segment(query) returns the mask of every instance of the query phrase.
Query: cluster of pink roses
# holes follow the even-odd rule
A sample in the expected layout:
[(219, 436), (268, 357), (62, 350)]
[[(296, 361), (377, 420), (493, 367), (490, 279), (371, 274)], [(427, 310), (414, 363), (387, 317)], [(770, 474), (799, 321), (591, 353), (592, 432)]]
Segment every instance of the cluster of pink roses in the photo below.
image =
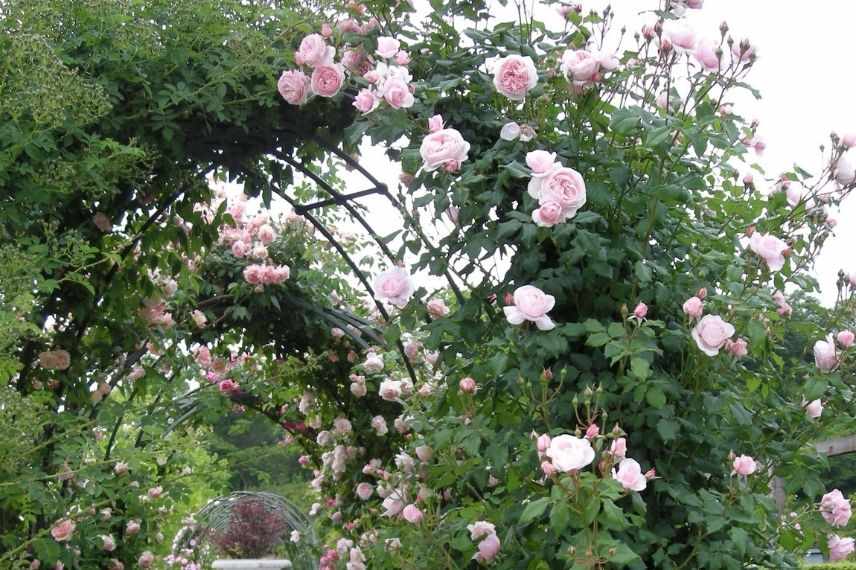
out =
[[(850, 502), (837, 488), (822, 496), (819, 508), (820, 513), (826, 522), (834, 527), (841, 528), (847, 525), (852, 515)], [(827, 545), (831, 561), (838, 561), (846, 558), (854, 552), (854, 538), (842, 538), (835, 534), (828, 536)]]
[(583, 49), (564, 51), (561, 62), (561, 70), (572, 84), (575, 91), (579, 92), (601, 81), (606, 73), (616, 70), (619, 65), (619, 60), (614, 54), (602, 51), (591, 51)]
[(501, 543), (496, 533), (495, 525), (487, 521), (478, 521), (467, 526), (472, 541), (479, 541), (477, 547), (478, 550), (472, 558), (478, 562), (485, 563), (490, 563), (495, 559), (499, 552), (501, 547)]
[(420, 147), (420, 154), (423, 160), (423, 169), (428, 172), (441, 168), (448, 172), (457, 172), (467, 157), (471, 145), (464, 139), (460, 132), (453, 128), (444, 128), (442, 116), (434, 115), (429, 121), (429, 133), (423, 140)]
[(526, 162), (532, 172), (532, 176), (528, 185), (528, 194), (539, 201), (539, 208), (533, 211), (532, 218), (538, 226), (550, 227), (574, 217), (579, 209), (586, 203), (586, 188), (582, 176), (575, 170), (562, 166), (556, 159), (556, 154), (541, 150), (527, 152)]
[(814, 345), (813, 349), (816, 367), (820, 370), (825, 371), (829, 371), (838, 366), (840, 358), (836, 346), (836, 340), (841, 347), (845, 349), (852, 347), (856, 338), (856, 334), (849, 330), (842, 330), (835, 337), (830, 333), (825, 340), (818, 340)]
[(283, 98), (292, 105), (301, 105), (307, 101), (310, 95), (314, 94), (322, 97), (333, 97), (340, 91), (345, 78), (343, 65), (334, 62), (335, 48), (328, 46), (324, 37), (320, 34), (311, 34), (303, 38), (295, 55), (295, 63), (301, 66), (308, 66), (312, 71), (309, 77), (301, 70), (287, 70), (283, 72), (278, 82), (278, 89)]
[[(377, 48), (374, 54), (382, 60), (362, 74), (363, 79), (369, 83), (370, 87), (361, 89), (358, 93), (353, 103), (354, 107), (364, 114), (374, 111), (383, 101), (394, 109), (411, 108), (415, 101), (414, 95), (415, 87), (412, 83), (412, 77), (406, 67), (410, 61), (408, 53), (402, 49), (399, 40), (386, 36), (380, 36), (377, 41)], [(370, 66), (372, 60), (363, 56)], [(354, 65), (350, 64), (349, 69), (353, 69)]]
[(770, 234), (761, 234), (755, 231), (750, 238), (749, 246), (751, 250), (765, 261), (770, 271), (779, 271), (784, 266), (785, 260), (790, 250), (788, 244), (776, 237)]
[(286, 265), (273, 265), (251, 264), (244, 269), (243, 274), (245, 280), (248, 284), (257, 285), (272, 285), (279, 284), (287, 280), (290, 276), (290, 268)]
[(167, 305), (162, 299), (156, 298), (150, 298), (143, 301), (143, 307), (139, 310), (139, 314), (142, 319), (151, 326), (167, 328), (174, 326), (175, 322), (172, 315), (167, 309)]

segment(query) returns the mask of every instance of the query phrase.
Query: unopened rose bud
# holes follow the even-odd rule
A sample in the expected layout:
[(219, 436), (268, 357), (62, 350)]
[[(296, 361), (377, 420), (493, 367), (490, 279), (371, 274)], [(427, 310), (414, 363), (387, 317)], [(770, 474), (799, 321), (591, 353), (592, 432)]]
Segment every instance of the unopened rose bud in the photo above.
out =
[(672, 50), (672, 41), (667, 38), (661, 38), (660, 43), (659, 51), (661, 55), (668, 55)]
[(648, 480), (653, 480), (656, 476), (656, 472), (655, 468), (652, 468), (646, 472), (644, 477)]
[(552, 380), (554, 376), (552, 370), (548, 368), (544, 368), (541, 376), (543, 380), (548, 381)]
[(743, 178), (743, 184), (746, 186), (752, 186), (754, 183), (754, 179), (752, 174), (745, 174)]
[(704, 300), (706, 297), (707, 293), (706, 288), (702, 287), (697, 291), (696, 295), (700, 300)]
[(648, 306), (641, 302), (634, 308), (634, 316), (639, 319), (643, 319), (646, 317), (648, 310)]
[(755, 224), (748, 226), (745, 232), (746, 237), (751, 237), (755, 232)]
[(588, 426), (586, 431), (585, 438), (590, 440), (598, 437), (599, 433), (599, 426), (596, 424), (592, 424)]
[(726, 21), (723, 21), (720, 25), (719, 27), (720, 31), (723, 36), (728, 32), (729, 28), (729, 27)]
[(514, 305), (514, 300), (513, 296), (510, 292), (506, 292), (504, 296), (504, 303), (507, 307), (508, 306)]
[(403, 185), (408, 186), (413, 183), (415, 177), (411, 174), (406, 172), (402, 172), (399, 176), (399, 180)]
[(555, 472), (555, 468), (550, 461), (543, 461), (541, 464), (541, 468), (544, 474), (548, 477), (552, 476)]
[(475, 393), (477, 389), (477, 385), (475, 380), (470, 377), (465, 377), (460, 380), (459, 385), (460, 390), (464, 393), (471, 394)]

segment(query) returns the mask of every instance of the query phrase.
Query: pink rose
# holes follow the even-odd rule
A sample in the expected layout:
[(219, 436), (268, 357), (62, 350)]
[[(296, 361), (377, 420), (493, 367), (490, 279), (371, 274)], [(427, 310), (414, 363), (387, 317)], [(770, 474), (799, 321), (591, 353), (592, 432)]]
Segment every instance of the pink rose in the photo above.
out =
[(370, 352), (366, 355), (366, 359), (363, 366), (368, 373), (376, 373), (382, 371), (384, 367), (384, 362), (381, 356), (380, 356), (374, 352)]
[(39, 365), (43, 368), (50, 370), (65, 370), (69, 368), (70, 364), (70, 354), (64, 350), (53, 350), (39, 353)]
[(567, 472), (581, 469), (591, 463), (594, 459), (595, 453), (588, 440), (579, 438), (569, 435), (560, 435), (552, 439), (549, 447), (544, 454), (551, 459), (553, 465), (558, 471)]
[(820, 399), (816, 399), (805, 405), (805, 410), (806, 416), (810, 419), (816, 419), (821, 416), (823, 411), (823, 407), (822, 403)]
[(848, 185), (852, 183), (856, 180), (856, 165), (854, 165), (851, 155), (852, 150), (842, 155), (837, 161), (834, 173), (836, 180), (842, 185)]
[(426, 307), (428, 312), (431, 317), (435, 319), (444, 317), (449, 314), (449, 309), (446, 305), (443, 299), (432, 299), (427, 303)]
[(400, 50), (395, 57), (395, 61), (397, 65), (402, 66), (407, 66), (412, 61), (409, 55), (405, 50)]
[(541, 206), (532, 212), (532, 219), (539, 227), (551, 227), (560, 223), (565, 219), (564, 210), (560, 203), (553, 201), (545, 201)]
[(372, 428), (378, 436), (382, 436), (388, 433), (388, 426), (386, 421), (383, 416), (378, 415), (372, 418), (371, 423)]
[(610, 448), (610, 451), (613, 456), (617, 458), (625, 458), (627, 448), (626, 443), (626, 439), (622, 437), (623, 438), (618, 438), (613, 441)]
[(409, 504), (402, 510), (401, 514), (404, 519), (408, 522), (412, 524), (416, 524), (420, 523), (424, 516), (421, 510), (413, 504)]
[(359, 499), (363, 501), (366, 501), (372, 497), (374, 491), (374, 487), (371, 484), (365, 482), (359, 483), (356, 488), (356, 493)]
[(854, 340), (856, 340), (856, 336), (852, 331), (848, 330), (843, 330), (838, 333), (836, 338), (841, 346), (845, 348), (849, 348), (854, 345)]
[(705, 68), (709, 70), (718, 70), (720, 67), (720, 59), (717, 54), (718, 48), (713, 40), (712, 40), (706, 38), (698, 42), (693, 53), (696, 60)]
[(597, 81), (599, 64), (593, 55), (589, 52), (585, 50), (569, 50), (563, 53), (561, 64), (561, 68), (567, 77), (577, 82), (588, 82)]
[(384, 510), (382, 516), (392, 517), (401, 513), (405, 506), (404, 502), (400, 498), (399, 492), (394, 492), (386, 497), (382, 503)]
[(314, 93), (322, 97), (332, 97), (336, 95), (342, 86), (344, 79), (344, 72), (342, 66), (338, 64), (326, 64), (315, 67), (311, 77), (311, 88)]
[(843, 496), (840, 490), (836, 489), (823, 495), (819, 509), (823, 517), (827, 523), (835, 527), (845, 527), (851, 518), (851, 506), (849, 500)]
[(849, 132), (841, 135), (841, 144), (847, 148), (853, 148), (856, 144), (856, 132)]
[(113, 471), (116, 476), (122, 476), (128, 473), (129, 467), (127, 463), (119, 462), (115, 464)]
[(249, 245), (242, 241), (237, 241), (232, 244), (231, 253), (236, 257), (240, 258), (246, 256), (250, 249)]
[(353, 105), (357, 110), (364, 114), (366, 114), (374, 110), (377, 106), (379, 101), (371, 90), (367, 89), (361, 89), (355, 98)]
[(673, 45), (686, 50), (694, 50), (696, 43), (696, 37), (694, 31), (683, 23), (679, 23), (675, 21), (669, 21), (664, 27), (664, 36), (670, 40)]
[(397, 77), (393, 77), (386, 80), (383, 84), (383, 90), (382, 95), (385, 101), (392, 107), (396, 109), (413, 107), (415, 100), (409, 84), (402, 79)]
[(50, 531), (52, 537), (58, 542), (70, 541), (76, 527), (75, 523), (71, 519), (65, 518), (55, 522)]
[(479, 562), (483, 562), (487, 563), (491, 562), (495, 559), (499, 552), (501, 545), (500, 541), (495, 533), (489, 535), (478, 544), (478, 551), (473, 558)]
[(518, 325), (526, 321), (534, 322), (539, 330), (545, 331), (554, 329), (555, 325), (547, 315), (555, 304), (555, 298), (530, 285), (526, 285), (515, 290), (513, 297), (514, 304), (502, 308), (509, 323), (513, 325)]
[(473, 378), (469, 377), (463, 377), (459, 382), (459, 388), (462, 393), (471, 394), (475, 393), (477, 390), (477, 383)]
[(325, 39), (319, 34), (311, 34), (303, 38), (301, 42), (298, 50), (295, 54), (295, 62), (299, 65), (306, 65), (313, 67), (332, 63), (335, 52), (334, 48), (327, 46)]
[(734, 335), (735, 331), (734, 327), (730, 324), (724, 321), (718, 315), (707, 315), (701, 319), (691, 332), (692, 336), (700, 350), (709, 356), (715, 356), (730, 337)]
[(683, 305), (683, 312), (687, 315), (692, 319), (697, 319), (701, 317), (703, 313), (703, 303), (701, 299), (695, 296), (688, 299)]
[(813, 348), (816, 366), (820, 370), (825, 371), (829, 371), (835, 368), (838, 363), (838, 357), (831, 333), (825, 341), (820, 339), (815, 343)]
[(556, 166), (556, 153), (540, 150), (536, 150), (527, 153), (526, 158), (526, 164), (531, 169), (533, 178), (542, 178), (548, 175)]
[(443, 129), (443, 119), (441, 115), (437, 114), (438, 115), (434, 115), (428, 119), (428, 128), (430, 132), (434, 132), (439, 131)]
[(511, 55), (501, 59), (496, 63), (494, 75), (494, 84), (497, 90), (508, 98), (514, 101), (523, 101), (527, 93), (534, 88), (538, 80), (537, 70), (530, 56), (523, 57), (516, 55)]
[(420, 154), (423, 160), (423, 166), (426, 171), (432, 171), (438, 168), (451, 164), (459, 167), (461, 163), (467, 159), (467, 155), (471, 145), (464, 140), (459, 131), (451, 128), (446, 128), (429, 134), (423, 139), (420, 149)]
[(396, 401), (402, 396), (401, 382), (395, 380), (387, 379), (382, 381), (379, 387), (379, 394), (383, 400), (390, 401)]
[(767, 264), (771, 271), (779, 271), (785, 264), (785, 253), (788, 249), (788, 244), (773, 235), (755, 232), (749, 240), (749, 248), (763, 259)]
[(341, 64), (349, 71), (354, 74), (362, 76), (371, 69), (371, 63), (362, 48), (352, 48), (344, 51), (341, 60)]
[(390, 59), (396, 56), (400, 48), (400, 42), (392, 37), (382, 36), (377, 39), (378, 46), (375, 53), (381, 57), (386, 59)]
[(412, 296), (415, 288), (409, 275), (403, 268), (396, 267), (381, 274), (375, 279), (373, 286), (375, 294), (379, 299), (387, 301), (397, 307), (402, 307), (406, 305)]
[(116, 546), (115, 541), (111, 535), (101, 535), (100, 537), (102, 541), (102, 550), (107, 552), (111, 552), (115, 550)]
[(598, 424), (592, 424), (587, 427), (586, 432), (584, 437), (590, 440), (594, 439), (599, 436), (600, 432)]
[(849, 556), (854, 550), (854, 538), (841, 538), (837, 535), (831, 535), (828, 539), (828, 545), (830, 560), (834, 562), (843, 560)]
[(151, 567), (154, 562), (155, 558), (152, 552), (148, 551), (144, 551), (141, 555), (138, 560), (138, 565), (142, 568), (146, 569)]
[(520, 137), (521, 132), (521, 128), (519, 124), (515, 122), (510, 122), (503, 125), (500, 132), (500, 139), (507, 141), (512, 141)]
[(641, 472), (641, 468), (638, 462), (632, 459), (627, 458), (620, 461), (617, 472), (614, 468), (612, 473), (613, 479), (620, 483), (624, 489), (640, 492), (646, 488), (647, 482), (645, 475)]
[(141, 528), (139, 521), (135, 520), (130, 520), (126, 525), (125, 531), (127, 535), (132, 536), (138, 534)]
[(274, 241), (276, 237), (276, 233), (272, 226), (268, 224), (263, 224), (258, 231), (258, 237), (261, 242), (265, 245), (269, 245)]
[(729, 339), (725, 341), (725, 350), (729, 353), (736, 358), (742, 358), (748, 354), (748, 344), (746, 340), (741, 338), (739, 338), (733, 341)]
[(496, 533), (495, 529), (495, 525), (487, 521), (478, 521), (468, 525), (466, 529), (470, 532), (471, 540), (475, 541)]
[(743, 476), (747, 476), (752, 474), (757, 470), (757, 465), (755, 461), (751, 456), (741, 455), (734, 459), (732, 474), (735, 474)]
[(633, 313), (636, 318), (641, 320), (645, 318), (648, 311), (648, 306), (640, 301), (634, 309)]
[(551, 442), (551, 437), (547, 434), (541, 434), (536, 440), (536, 447), (540, 457), (540, 455), (544, 454), (549, 447)]
[(221, 393), (226, 394), (231, 394), (238, 391), (239, 387), (238, 383), (230, 379), (227, 379), (222, 381), (218, 384), (218, 388)]
[(534, 198), (538, 199), (541, 204), (550, 201), (559, 203), (563, 209), (563, 221), (573, 217), (576, 213), (586, 202), (586, 188), (582, 176), (573, 169), (557, 166), (544, 177), (533, 177), (528, 184), (528, 193)]
[(704, 0), (686, 0), (686, 4), (688, 8), (693, 9), (699, 9), (703, 8)]
[(310, 90), (310, 80), (302, 71), (296, 70), (284, 71), (280, 77), (277, 86), (280, 94), (290, 105), (301, 105), (307, 100)]

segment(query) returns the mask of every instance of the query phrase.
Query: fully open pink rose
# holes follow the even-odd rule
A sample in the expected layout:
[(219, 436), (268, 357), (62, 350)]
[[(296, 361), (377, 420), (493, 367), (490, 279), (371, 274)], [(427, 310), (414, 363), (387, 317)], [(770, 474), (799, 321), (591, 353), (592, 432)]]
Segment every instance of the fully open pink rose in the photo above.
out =
[(359, 483), (356, 488), (356, 493), (359, 498), (364, 501), (368, 500), (372, 495), (374, 491), (374, 488), (371, 484), (365, 482)]
[(52, 537), (59, 542), (64, 542), (70, 540), (76, 527), (75, 523), (71, 519), (65, 518), (55, 522), (50, 531)]
[(750, 239), (749, 247), (755, 253), (764, 259), (771, 271), (778, 271), (784, 266), (785, 260), (784, 254), (788, 249), (788, 245), (780, 239), (770, 234), (762, 234), (756, 231)]
[(311, 77), (311, 86), (312, 92), (322, 97), (332, 97), (336, 95), (342, 86), (344, 79), (344, 72), (342, 66), (338, 64), (326, 64), (315, 67)]
[(383, 84), (382, 95), (385, 101), (392, 107), (396, 109), (412, 107), (415, 101), (413, 94), (408, 83), (398, 77), (393, 77), (386, 80)]
[(642, 472), (639, 463), (632, 459), (627, 458), (620, 461), (617, 471), (613, 469), (612, 475), (614, 479), (620, 483), (624, 489), (640, 492), (646, 488), (647, 484), (647, 480), (645, 476)]
[(526, 285), (515, 290), (513, 297), (514, 304), (503, 308), (506, 317), (509, 323), (515, 325), (521, 324), (525, 321), (530, 321), (536, 324), (539, 330), (551, 330), (556, 326), (547, 314), (555, 304), (555, 298), (530, 285)]
[(313, 67), (331, 63), (335, 54), (335, 49), (327, 45), (325, 39), (319, 34), (311, 34), (303, 38), (301, 42), (298, 50), (295, 54), (295, 60), (298, 65), (307, 65)]
[(692, 336), (700, 350), (710, 356), (715, 356), (724, 345), (726, 341), (735, 334), (735, 328), (730, 324), (724, 321), (718, 315), (707, 315), (701, 319), (691, 332)]
[(379, 387), (379, 394), (383, 400), (390, 401), (396, 401), (402, 396), (401, 383), (402, 382), (390, 379), (383, 380)]
[(378, 46), (375, 53), (379, 56), (386, 59), (390, 59), (396, 56), (400, 48), (400, 42), (392, 37), (382, 36), (377, 38), (377, 44)]
[(537, 150), (526, 153), (526, 164), (531, 169), (533, 178), (542, 178), (548, 175), (556, 166), (556, 153), (550, 152), (543, 150)]
[(851, 506), (849, 500), (844, 496), (840, 490), (836, 489), (823, 495), (819, 509), (826, 522), (832, 526), (840, 528), (846, 526), (851, 517)]
[(837, 340), (841, 346), (845, 348), (849, 348), (853, 345), (856, 340), (856, 336), (852, 331), (848, 330), (842, 330), (836, 335)]
[(428, 312), (431, 317), (436, 319), (444, 317), (449, 314), (449, 309), (446, 305), (443, 299), (432, 299), (427, 303), (426, 307)]
[(378, 275), (374, 282), (373, 286), (375, 294), (379, 299), (387, 301), (393, 305), (398, 307), (402, 307), (406, 305), (412, 296), (415, 288), (409, 274), (402, 268), (396, 267)]
[(423, 139), (420, 149), (420, 154), (423, 160), (424, 170), (429, 171), (451, 164), (458, 166), (467, 159), (467, 154), (470, 148), (470, 144), (464, 140), (459, 131), (451, 128), (446, 128), (429, 134)]
[(374, 110), (378, 104), (378, 99), (370, 89), (361, 89), (358, 93), (354, 100), (353, 105), (357, 110), (364, 114), (366, 114)]
[(306, 101), (310, 92), (310, 80), (302, 71), (296, 70), (288, 70), (283, 72), (278, 81), (277, 87), (280, 94), (290, 105), (301, 105)]
[(683, 305), (683, 309), (684, 313), (692, 319), (697, 319), (701, 317), (703, 313), (703, 304), (702, 300), (695, 296), (688, 299)]
[(582, 177), (576, 170), (559, 166), (552, 169), (545, 177), (534, 177), (529, 181), (528, 191), (531, 196), (537, 199), (542, 203), (550, 201), (559, 203), (562, 207), (564, 219), (563, 221), (573, 217), (576, 213), (586, 202), (586, 188)]
[(696, 45), (696, 37), (695, 33), (690, 27), (683, 23), (678, 21), (669, 21), (664, 27), (663, 33), (665, 37), (669, 39), (673, 45), (686, 50), (693, 50)]
[(487, 521), (478, 521), (467, 526), (467, 528), (470, 532), (471, 540), (475, 541), (495, 533), (495, 525)]
[(511, 55), (499, 60), (496, 64), (494, 74), (494, 84), (497, 91), (514, 101), (522, 101), (528, 92), (534, 88), (538, 80), (537, 70), (531, 58), (515, 55)]
[(744, 455), (740, 455), (734, 459), (732, 473), (743, 476), (747, 476), (752, 474), (757, 470), (757, 465), (754, 459), (750, 456)]
[(543, 227), (551, 227), (560, 223), (565, 220), (564, 209), (560, 203), (553, 201), (546, 201), (538, 208), (533, 211), (532, 218), (536, 225)]
[(820, 370), (825, 371), (829, 371), (835, 368), (838, 364), (838, 357), (834, 341), (831, 334), (824, 340), (818, 340), (814, 345), (813, 349), (816, 367)]
[(549, 448), (545, 452), (546, 456), (550, 458), (553, 465), (558, 471), (567, 472), (582, 469), (591, 463), (594, 459), (595, 453), (588, 440), (579, 438), (566, 434), (552, 438)]
[(596, 81), (598, 77), (599, 64), (596, 58), (588, 51), (580, 49), (581, 50), (569, 50), (563, 53), (561, 64), (561, 69), (569, 79), (579, 82), (585, 82)]
[(827, 544), (829, 551), (830, 561), (842, 561), (854, 552), (854, 538), (842, 538), (837, 535), (830, 535)]

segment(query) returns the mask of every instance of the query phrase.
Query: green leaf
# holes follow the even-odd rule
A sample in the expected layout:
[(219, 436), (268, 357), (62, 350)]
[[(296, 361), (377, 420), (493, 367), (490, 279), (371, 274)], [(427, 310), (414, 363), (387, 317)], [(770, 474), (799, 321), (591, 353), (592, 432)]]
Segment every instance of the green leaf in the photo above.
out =
[(553, 504), (550, 515), (550, 525), (552, 529), (557, 535), (561, 535), (565, 530), (570, 522), (571, 512), (569, 506), (563, 501)]
[(519, 522), (521, 525), (525, 525), (539, 517), (543, 514), (550, 502), (550, 497), (543, 497), (527, 504), (522, 513)]
[(666, 442), (676, 439), (679, 429), (679, 425), (676, 421), (667, 419), (661, 419), (657, 424), (657, 430), (661, 438)]

